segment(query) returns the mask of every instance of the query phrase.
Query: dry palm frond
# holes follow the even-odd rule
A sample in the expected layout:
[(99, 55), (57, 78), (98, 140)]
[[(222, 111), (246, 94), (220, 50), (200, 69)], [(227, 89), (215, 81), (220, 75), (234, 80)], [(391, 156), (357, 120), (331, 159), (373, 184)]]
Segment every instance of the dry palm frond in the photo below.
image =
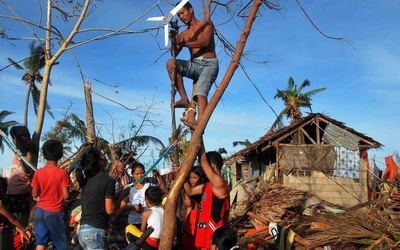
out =
[[(309, 193), (284, 186), (278, 183), (268, 182), (258, 186), (257, 190), (253, 191), (248, 197), (232, 206), (230, 213), (231, 218), (235, 219), (237, 217), (243, 217), (250, 211), (270, 222), (279, 222), (287, 215), (293, 214), (300, 204), (310, 196)], [(250, 218), (250, 222), (256, 227), (264, 225), (266, 224), (254, 218)]]
[(269, 185), (262, 191), (262, 195), (259, 201), (254, 204), (253, 208), (253, 212), (258, 215), (264, 218), (270, 222), (280, 222), (285, 216), (290, 215), (296, 213), (296, 212), (303, 201), (310, 197), (309, 193), (284, 186), (278, 183), (269, 183)]
[[(338, 249), (345, 246), (354, 245), (360, 247), (368, 247), (374, 244), (378, 245), (384, 249), (394, 249), (398, 246), (400, 246), (400, 225), (388, 226), (388, 221), (381, 216), (377, 216), (365, 210), (361, 211), (349, 212), (341, 214), (333, 214), (329, 213), (321, 214), (317, 214), (310, 216), (303, 216), (300, 223), (292, 230), (294, 230), (312, 243), (311, 248), (327, 245), (335, 245)], [(311, 225), (317, 222), (322, 226), (312, 228)]]

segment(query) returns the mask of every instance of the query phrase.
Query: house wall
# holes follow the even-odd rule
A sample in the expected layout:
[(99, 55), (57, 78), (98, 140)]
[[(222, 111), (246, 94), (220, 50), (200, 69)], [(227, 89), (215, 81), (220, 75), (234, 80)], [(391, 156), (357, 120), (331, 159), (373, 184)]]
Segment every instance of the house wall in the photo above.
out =
[(284, 185), (293, 188), (304, 191), (308, 191), (314, 194), (321, 199), (341, 206), (348, 207), (354, 206), (364, 202), (368, 201), (367, 174), (367, 170), (365, 161), (361, 160), (360, 169), (360, 180), (355, 180), (350, 178), (332, 177), (329, 178), (321, 172), (313, 171), (300, 177), (289, 174), (288, 176), (284, 176), (283, 181)]

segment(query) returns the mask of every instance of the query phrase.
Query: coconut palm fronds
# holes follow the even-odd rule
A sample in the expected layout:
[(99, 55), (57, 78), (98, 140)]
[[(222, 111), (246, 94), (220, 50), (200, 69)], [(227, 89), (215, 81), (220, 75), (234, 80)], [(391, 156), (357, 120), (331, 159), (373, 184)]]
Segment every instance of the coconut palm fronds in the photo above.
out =
[[(265, 219), (264, 221), (273, 222), (280, 222), (283, 218), (294, 214), (302, 202), (311, 196), (309, 193), (284, 186), (279, 183), (268, 182), (263, 185), (259, 185), (258, 189), (249, 194), (247, 198), (237, 203), (231, 208), (230, 213), (231, 218), (241, 217), (245, 216), (247, 212), (251, 212)], [(265, 223), (254, 218), (250, 218), (250, 222), (256, 227), (266, 225)]]
[(311, 196), (308, 192), (302, 191), (297, 190), (289, 187), (284, 186), (278, 183), (270, 183), (263, 191), (260, 200), (254, 204), (253, 212), (258, 215), (266, 219), (267, 221), (279, 223), (286, 217), (297, 213), (302, 202)]
[(301, 220), (294, 230), (312, 243), (310, 247), (311, 249), (319, 246), (332, 245), (339, 249), (344, 249), (343, 247), (354, 246), (358, 248), (364, 248), (376, 246), (380, 246), (380, 249), (396, 249), (400, 244), (400, 229), (398, 225), (388, 226), (392, 224), (388, 220), (381, 216), (377, 215), (365, 210), (359, 210), (357, 211), (351, 211), (341, 214), (330, 214), (332, 213), (317, 214), (310, 216), (303, 216)]

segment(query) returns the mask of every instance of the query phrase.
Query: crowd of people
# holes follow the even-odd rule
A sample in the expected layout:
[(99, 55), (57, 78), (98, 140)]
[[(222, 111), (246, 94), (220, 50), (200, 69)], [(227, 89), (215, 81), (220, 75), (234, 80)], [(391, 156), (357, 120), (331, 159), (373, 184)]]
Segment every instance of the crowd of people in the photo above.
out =
[[(116, 168), (121, 168), (120, 164), (113, 164), (111, 170), (107, 170), (107, 161), (103, 153), (95, 147), (89, 147), (74, 167), (75, 177), (81, 191), (80, 202), (80, 217), (78, 231), (79, 246), (84, 249), (107, 249), (110, 220), (113, 216), (126, 216), (125, 242), (124, 246), (128, 249), (130, 244), (134, 244), (149, 227), (153, 230), (140, 247), (149, 250), (159, 249), (163, 225), (164, 212), (162, 202), (168, 191), (165, 180), (157, 171), (153, 171), (153, 178), (146, 178), (144, 165), (136, 161), (122, 167), (123, 175), (115, 175)], [(35, 149), (31, 147), (29, 152), (26, 145), (32, 145), (29, 132), (25, 126), (16, 126), (11, 129), (13, 142), (20, 151), (15, 154), (10, 177), (0, 179), (0, 209), (1, 249), (24, 249), (28, 244), (38, 250), (44, 250), (51, 241), (55, 250), (71, 249), (71, 237), (66, 218), (65, 203), (71, 198), (70, 191), (72, 183), (69, 173), (58, 165), (63, 156), (63, 146), (59, 141), (50, 139), (43, 144), (41, 150), (45, 164), (36, 170), (27, 167), (21, 157), (34, 160)], [(226, 226), (229, 212), (229, 192), (227, 182), (221, 175), (223, 161), (221, 155), (214, 151), (206, 153), (203, 144), (199, 152), (199, 166), (194, 166), (190, 171), (182, 196), (185, 214), (181, 219), (182, 229), (176, 236), (180, 238), (177, 249), (232, 249), (223, 247), (227, 232), (216, 238), (216, 229), (221, 228), (228, 230)], [(26, 201), (27, 207), (14, 209), (13, 202), (17, 197)], [(25, 188), (21, 195), (9, 194), (10, 189)], [(127, 180), (122, 188), (117, 183), (124, 174)], [(175, 169), (175, 175), (179, 175), (179, 169)], [(32, 218), (28, 215), (34, 210)], [(228, 243), (236, 243), (237, 239)], [(30, 220), (33, 226), (29, 228)], [(19, 133), (25, 134), (22, 138)]]
[[(117, 216), (126, 218), (125, 239), (124, 247), (129, 250), (145, 232), (151, 232), (139, 248), (147, 250), (159, 249), (164, 220), (163, 199), (168, 192), (168, 187), (163, 177), (155, 170), (152, 182), (144, 176), (146, 172), (144, 165), (136, 161), (128, 163), (123, 159), (113, 159), (111, 170), (107, 169), (107, 159), (101, 151), (93, 146), (86, 150), (79, 161), (74, 165), (75, 175), (81, 192), (78, 212), (80, 216), (74, 216), (74, 221), (78, 223), (77, 244), (84, 249), (107, 249), (110, 219)], [(42, 154), (46, 163), (37, 170), (26, 163), (37, 166), (38, 149), (33, 144), (28, 129), (24, 126), (17, 126), (10, 129), (10, 134), (18, 150), (12, 163), (11, 174), (7, 179), (1, 179), (0, 208), (0, 233), (1, 249), (23, 249), (25, 242), (33, 242), (30, 232), (34, 232), (34, 244), (37, 250), (44, 250), (51, 241), (56, 250), (71, 249), (71, 242), (64, 205), (70, 198), (71, 180), (68, 172), (59, 166), (59, 161), (63, 156), (63, 146), (58, 140), (47, 140), (42, 147)], [(237, 248), (237, 236), (235, 231), (227, 227), (230, 203), (228, 182), (221, 175), (223, 160), (220, 154), (214, 151), (206, 153), (203, 142), (198, 157), (200, 165), (192, 168), (182, 191), (182, 197), (185, 214), (180, 219), (183, 226), (176, 234), (177, 241), (176, 249), (215, 250), (231, 250)], [(192, 57), (188, 60), (172, 59), (167, 62), (167, 69), (172, 83), (177, 89), (182, 99), (173, 103), (173, 108), (185, 108), (184, 117), (180, 120), (193, 131), (196, 127), (208, 103), (207, 97), (219, 71), (218, 60), (215, 53), (214, 26), (210, 20), (200, 21), (195, 16), (193, 7), (188, 1), (176, 14), (187, 27), (182, 33), (170, 33), (172, 55), (177, 56), (185, 46)], [(193, 91), (191, 100), (187, 95), (183, 82), (183, 76), (193, 80)], [(34, 207), (33, 228), (29, 231), (30, 212)], [(180, 175), (178, 166), (174, 165), (171, 176)], [(194, 118), (198, 112), (198, 119)]]

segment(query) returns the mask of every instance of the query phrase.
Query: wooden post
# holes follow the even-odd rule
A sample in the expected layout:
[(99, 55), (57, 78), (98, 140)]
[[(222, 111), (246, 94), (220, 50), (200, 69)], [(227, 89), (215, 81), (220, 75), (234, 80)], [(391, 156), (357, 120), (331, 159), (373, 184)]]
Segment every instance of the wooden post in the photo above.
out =
[[(171, 107), (172, 126), (172, 130), (171, 141), (175, 141), (176, 140), (179, 133), (177, 129), (176, 122), (176, 113), (174, 105), (175, 101), (176, 91), (175, 83), (176, 85), (176, 76), (176, 47), (175, 43), (171, 43), (171, 50), (174, 68), (172, 76), (172, 82), (175, 84), (171, 84)], [(172, 164), (178, 166), (179, 164), (179, 144), (177, 144), (174, 150), (173, 158), (172, 160)], [(175, 36), (178, 32), (179, 28), (177, 24), (177, 19), (175, 22), (171, 22), (171, 27), (173, 27), (175, 32)]]
[(85, 94), (85, 105), (86, 117), (86, 121), (87, 131), (86, 138), (89, 143), (90, 144), (94, 144), (95, 140), (95, 132), (94, 117), (92, 100), (91, 91), (91, 86), (92, 86), (90, 82), (89, 82), (84, 85)]

